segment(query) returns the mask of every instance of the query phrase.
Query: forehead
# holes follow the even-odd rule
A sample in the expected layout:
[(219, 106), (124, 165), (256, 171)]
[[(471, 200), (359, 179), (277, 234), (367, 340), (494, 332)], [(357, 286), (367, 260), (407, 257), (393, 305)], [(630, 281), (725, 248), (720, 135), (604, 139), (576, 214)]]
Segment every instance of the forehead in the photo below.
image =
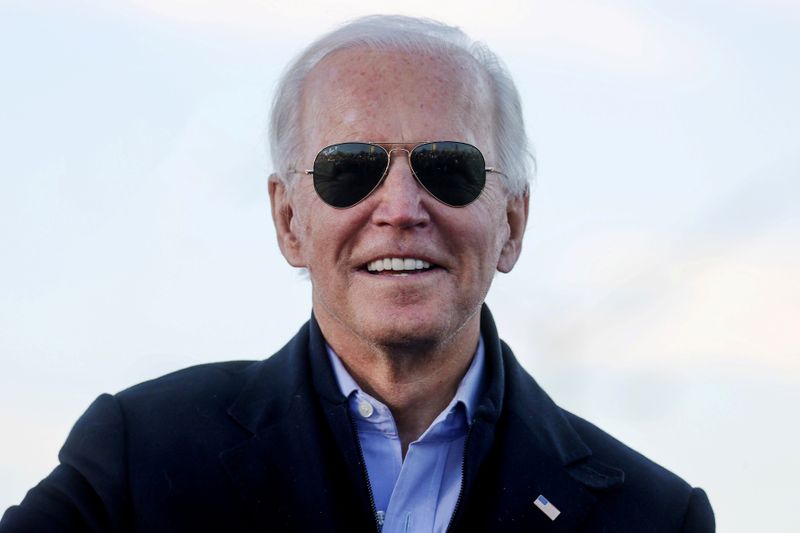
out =
[(390, 141), (459, 140), (485, 145), (490, 131), (490, 92), (486, 75), (474, 59), (462, 53), (450, 58), (429, 54), (356, 48), (336, 52), (323, 59), (309, 74), (302, 95), (302, 121), (308, 144), (315, 148), (344, 140)]

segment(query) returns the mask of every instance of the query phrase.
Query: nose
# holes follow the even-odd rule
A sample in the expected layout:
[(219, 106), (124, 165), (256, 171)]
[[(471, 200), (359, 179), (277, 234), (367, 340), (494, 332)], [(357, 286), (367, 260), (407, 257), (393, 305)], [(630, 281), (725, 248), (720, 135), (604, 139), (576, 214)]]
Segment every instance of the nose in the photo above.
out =
[(425, 197), (428, 193), (422, 188), (415, 178), (410, 167), (408, 151), (401, 149), (390, 150), (390, 164), (387, 173), (378, 189), (374, 193), (377, 197), (377, 205), (372, 214), (373, 221), (379, 225), (387, 225), (403, 228), (427, 225), (431, 219), (426, 207)]

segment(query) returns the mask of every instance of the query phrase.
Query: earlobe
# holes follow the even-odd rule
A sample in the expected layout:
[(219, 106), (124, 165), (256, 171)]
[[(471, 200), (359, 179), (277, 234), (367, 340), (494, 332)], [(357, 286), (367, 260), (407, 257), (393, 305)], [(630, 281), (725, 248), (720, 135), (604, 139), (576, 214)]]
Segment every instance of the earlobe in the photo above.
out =
[(290, 192), (285, 183), (274, 174), (269, 177), (268, 186), (272, 216), (276, 232), (279, 247), (283, 255), (289, 264), (296, 267), (302, 267), (306, 266), (302, 258), (300, 240), (296, 234), (294, 220), (295, 212)]
[(519, 258), (521, 252), (522, 242), (527, 222), (529, 205), (529, 190), (527, 187), (524, 193), (508, 198), (506, 214), (509, 231), (508, 237), (503, 245), (498, 262), (497, 270), (503, 273), (507, 273), (511, 271)]

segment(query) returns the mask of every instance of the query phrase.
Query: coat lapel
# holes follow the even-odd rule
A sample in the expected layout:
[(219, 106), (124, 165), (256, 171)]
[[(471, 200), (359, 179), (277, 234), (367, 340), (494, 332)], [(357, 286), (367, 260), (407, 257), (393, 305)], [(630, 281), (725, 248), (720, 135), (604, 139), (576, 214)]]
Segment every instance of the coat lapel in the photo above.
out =
[[(231, 480), (249, 508), (256, 529), (290, 531), (369, 531), (375, 528), (364, 475), (344, 397), (340, 394), (324, 351), (324, 341), (313, 318), (282, 351), (250, 368), (247, 384), (228, 413), (244, 431), (241, 443), (220, 453), (220, 459)], [(487, 308), (483, 308), (481, 329), (487, 354), (487, 382), (468, 437), (462, 497), (453, 520), (454, 529), (562, 532), (577, 531), (595, 504), (598, 491), (612, 490), (623, 482), (623, 472), (594, 460), (592, 453), (559, 409), (516, 361), (510, 349), (500, 341)], [(561, 512), (554, 521), (533, 503), (541, 494)]]
[[(517, 362), (509, 348), (499, 339), (488, 309), (484, 308), (481, 329), (485, 344), (490, 382), (472, 427), (467, 452), (464, 499), (456, 517), (458, 526), (465, 529), (475, 528), (489, 530), (560, 532), (577, 531), (595, 504), (597, 491), (612, 490), (624, 480), (623, 472), (595, 461), (590, 450), (566, 419), (561, 411)], [(560, 512), (554, 520), (533, 502), (541, 495)]]
[(369, 503), (364, 497), (365, 488), (347, 458), (340, 451), (339, 439), (330, 430), (322, 407), (336, 409), (323, 403), (314, 389), (308, 354), (313, 335), (309, 333), (311, 326), (307, 324), (287, 346), (270, 358), (255, 365), (245, 386), (228, 413), (248, 433), (241, 443), (220, 453), (220, 459), (232, 482), (246, 503), (253, 519), (254, 529), (289, 531), (343, 531), (366, 530), (373, 526)]

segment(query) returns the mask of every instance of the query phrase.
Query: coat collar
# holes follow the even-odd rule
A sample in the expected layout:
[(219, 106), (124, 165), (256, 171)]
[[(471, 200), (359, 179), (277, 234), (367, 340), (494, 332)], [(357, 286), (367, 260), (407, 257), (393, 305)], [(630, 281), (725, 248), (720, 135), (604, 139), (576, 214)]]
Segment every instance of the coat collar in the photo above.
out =
[[(265, 503), (271, 498), (297, 499), (286, 505), (310, 505), (330, 524), (347, 524), (359, 530), (372, 528), (372, 516), (364, 472), (344, 397), (340, 392), (325, 351), (324, 339), (314, 316), (286, 346), (274, 355), (249, 367), (245, 386), (227, 413), (249, 434), (240, 444), (219, 454), (223, 465), (261, 524), (266, 519)], [(468, 443), (464, 475), (464, 492), (453, 523), (456, 529), (480, 522), (477, 515), (524, 523), (536, 524), (543, 531), (568, 531), (576, 527), (595, 503), (595, 491), (612, 490), (624, 481), (624, 472), (597, 461), (562, 412), (518, 363), (510, 349), (499, 338), (491, 314), (485, 305), (481, 312), (481, 331), (485, 345), (487, 379), (484, 392), (476, 410)], [(553, 522), (532, 503), (541, 494), (562, 512)], [(288, 490), (283, 486), (277, 495), (272, 481), (276, 478), (300, 480), (307, 491)], [(314, 517), (304, 516), (305, 525)], [(330, 487), (332, 481), (344, 486)]]
[[(246, 432), (246, 436), (239, 444), (220, 453), (220, 460), (234, 485), (247, 504), (256, 529), (288, 531), (368, 531), (375, 523), (370, 509), (368, 492), (358, 468), (358, 456), (347, 425), (348, 420), (344, 402), (327, 402), (314, 387), (318, 377), (312, 361), (318, 361), (324, 354), (324, 341), (313, 317), (291, 341), (273, 356), (248, 368), (244, 388), (227, 412)], [(330, 431), (330, 418), (336, 419), (336, 431)]]
[[(509, 347), (500, 340), (489, 309), (484, 305), (481, 318), (481, 331), (485, 341), (487, 367), (490, 373), (489, 385), (480, 408), (467, 450), (464, 502), (457, 511), (456, 522), (463, 525), (483, 524), (488, 528), (497, 528), (499, 524), (528, 524), (537, 531), (574, 531), (594, 506), (597, 491), (612, 490), (624, 481), (623, 471), (603, 464), (594, 458), (590, 449), (568, 421), (564, 413), (520, 366)], [(560, 510), (560, 515), (553, 521), (533, 504), (541, 494)], [(484, 522), (489, 515), (495, 521)]]

